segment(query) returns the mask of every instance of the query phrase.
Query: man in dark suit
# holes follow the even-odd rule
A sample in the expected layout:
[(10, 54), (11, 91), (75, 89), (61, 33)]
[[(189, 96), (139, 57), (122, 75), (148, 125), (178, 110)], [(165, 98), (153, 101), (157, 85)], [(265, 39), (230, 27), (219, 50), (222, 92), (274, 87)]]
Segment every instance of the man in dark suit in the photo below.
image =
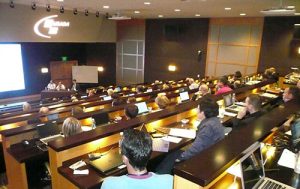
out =
[(78, 85), (76, 79), (73, 79), (73, 84), (71, 90), (75, 91), (79, 91), (80, 90), (79, 83)]
[(238, 112), (237, 117), (236, 117), (232, 119), (232, 123), (234, 128), (240, 127), (246, 125), (251, 122), (255, 120), (255, 119), (263, 114), (261, 105), (262, 105), (261, 99), (259, 95), (257, 94), (250, 94), (246, 99), (245, 101), (246, 105), (244, 109)]

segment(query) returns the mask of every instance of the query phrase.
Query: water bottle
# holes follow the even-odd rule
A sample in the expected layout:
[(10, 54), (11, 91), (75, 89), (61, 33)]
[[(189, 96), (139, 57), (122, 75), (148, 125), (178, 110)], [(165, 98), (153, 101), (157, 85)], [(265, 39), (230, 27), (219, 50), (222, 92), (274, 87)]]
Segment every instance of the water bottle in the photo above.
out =
[(236, 101), (236, 97), (234, 92), (232, 95), (232, 104), (234, 105)]
[(92, 119), (92, 129), (95, 129), (96, 127), (96, 123), (94, 118), (90, 118)]

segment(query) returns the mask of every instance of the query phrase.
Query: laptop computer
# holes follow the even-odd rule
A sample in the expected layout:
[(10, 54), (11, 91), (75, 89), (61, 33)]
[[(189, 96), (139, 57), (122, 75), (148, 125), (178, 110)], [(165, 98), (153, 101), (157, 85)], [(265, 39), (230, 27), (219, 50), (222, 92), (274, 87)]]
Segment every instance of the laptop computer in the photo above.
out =
[(58, 113), (53, 114), (47, 115), (48, 122), (49, 121), (50, 121), (58, 119), (59, 117)]
[(146, 102), (142, 102), (134, 104), (138, 107), (138, 114), (148, 113), (149, 112)]
[(104, 125), (109, 123), (110, 119), (109, 121), (109, 116), (107, 112), (103, 112), (103, 113), (96, 114), (91, 116), (95, 121), (96, 122), (96, 126)]
[(186, 90), (185, 92), (182, 92), (178, 95), (180, 95), (180, 101), (182, 102), (189, 101), (189, 94)]
[(55, 122), (48, 122), (50, 123), (42, 124), (37, 125), (37, 131), (40, 137), (40, 141), (45, 144), (47, 145), (49, 141), (55, 140), (61, 138), (65, 137), (64, 136), (60, 134), (60, 130), (58, 126)]
[(122, 156), (119, 152), (119, 148), (114, 148), (116, 149), (113, 149), (106, 154), (104, 154), (101, 158), (91, 161), (89, 161), (89, 164), (98, 171), (102, 172), (100, 173), (105, 173), (109, 172), (114, 169), (115, 169), (121, 165), (123, 164)]
[(241, 173), (242, 179), (241, 177), (243, 189), (268, 189), (273, 188), (284, 189), (282, 188), (289, 189), (293, 189), (293, 187), (287, 185), (272, 179), (265, 177), (265, 171), (264, 169), (260, 143), (256, 143), (241, 160), (240, 167), (241, 165)]
[(238, 106), (234, 104), (233, 103), (232, 98), (232, 94), (227, 94), (229, 95), (224, 95), (223, 98), (225, 109), (225, 111), (236, 113), (240, 111), (242, 107), (243, 106)]
[(111, 100), (112, 100), (112, 97), (110, 96), (104, 96), (103, 99), (104, 101)]

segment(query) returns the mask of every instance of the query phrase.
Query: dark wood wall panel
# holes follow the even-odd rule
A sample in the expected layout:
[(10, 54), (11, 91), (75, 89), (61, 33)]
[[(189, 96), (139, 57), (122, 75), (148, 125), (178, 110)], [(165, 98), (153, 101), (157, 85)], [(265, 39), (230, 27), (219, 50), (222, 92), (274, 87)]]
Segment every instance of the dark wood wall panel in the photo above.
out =
[(263, 71), (269, 67), (275, 67), (282, 76), (290, 72), (291, 72), (290, 67), (294, 66), (300, 68), (300, 57), (296, 50), (300, 47), (300, 38), (294, 38), (294, 33), (297, 28), (293, 25), (300, 22), (300, 16), (294, 17), (266, 17), (264, 23), (264, 27), (263, 34), (258, 71)]
[[(157, 79), (162, 80), (186, 78), (184, 77), (191, 76), (196, 77), (199, 73), (202, 77), (205, 72), (205, 67), (207, 46), (209, 22), (209, 19), (173, 19), (151, 20), (152, 19), (146, 21), (145, 55), (145, 82), (151, 82)], [(168, 72), (168, 65), (170, 64), (176, 65), (178, 69), (176, 72)], [(198, 50), (202, 50), (202, 54), (198, 57)]]

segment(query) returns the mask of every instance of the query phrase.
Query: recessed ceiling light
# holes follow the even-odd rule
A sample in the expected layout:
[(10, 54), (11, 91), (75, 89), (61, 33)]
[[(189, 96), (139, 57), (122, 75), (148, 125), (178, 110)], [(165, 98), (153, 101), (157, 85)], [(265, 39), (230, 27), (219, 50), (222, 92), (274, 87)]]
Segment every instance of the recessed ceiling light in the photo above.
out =
[(109, 9), (111, 7), (107, 5), (104, 5), (103, 8), (105, 9)]
[(294, 6), (287, 6), (288, 9), (294, 9), (296, 7)]
[(246, 13), (240, 13), (240, 16), (246, 16)]
[(135, 14), (139, 14), (140, 12), (141, 11), (136, 11), (138, 10), (134, 11)]
[(148, 2), (144, 2), (145, 5), (150, 5), (152, 3)]
[(182, 10), (178, 9), (174, 9), (175, 12), (180, 12)]
[(228, 10), (232, 10), (230, 9), (232, 8), (228, 7), (223, 8), (228, 11)]
[(56, 0), (59, 2), (63, 2), (65, 0)]
[(196, 17), (200, 17), (202, 15), (199, 14), (195, 14)]
[(159, 18), (165, 17), (162, 15), (158, 15)]

